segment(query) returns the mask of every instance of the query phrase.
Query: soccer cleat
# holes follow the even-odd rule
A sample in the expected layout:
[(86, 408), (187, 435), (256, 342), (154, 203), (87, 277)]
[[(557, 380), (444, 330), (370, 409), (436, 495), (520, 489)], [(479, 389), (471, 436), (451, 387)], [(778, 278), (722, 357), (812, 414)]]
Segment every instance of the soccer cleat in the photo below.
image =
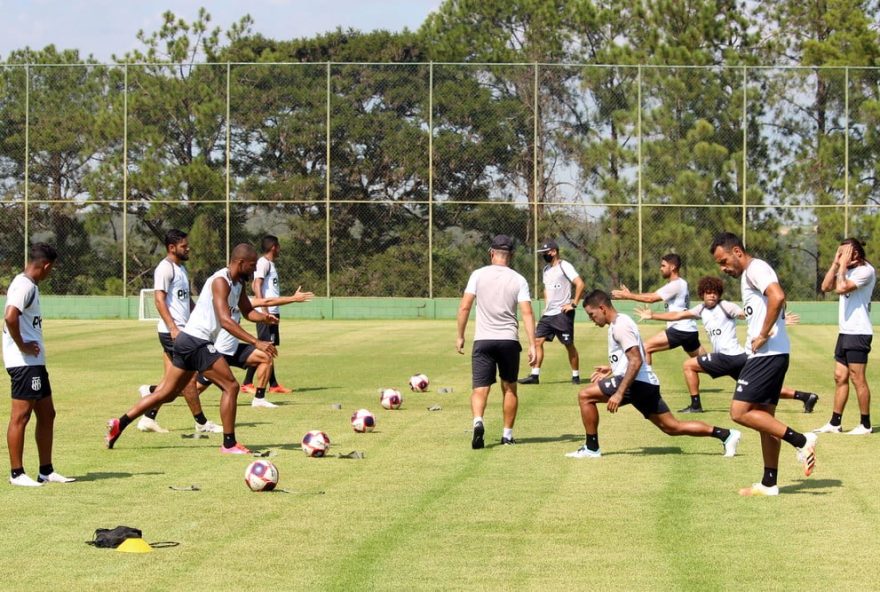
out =
[(515, 439), (511, 437), (512, 438), (508, 438), (502, 437), (501, 440), (501, 445), (515, 445), (516, 443)]
[(796, 456), (798, 461), (803, 465), (804, 471), (804, 475), (808, 477), (813, 473), (816, 463), (815, 448), (817, 444), (818, 436), (814, 433), (806, 433), (805, 435), (807, 442), (802, 448), (796, 448)]
[(778, 486), (766, 486), (760, 483), (755, 483), (750, 487), (739, 489), (739, 495), (744, 496), (779, 496), (779, 490)]
[(204, 424), (195, 423), (195, 431), (199, 433), (223, 433), (223, 428), (219, 425), (209, 420)]
[(689, 405), (689, 406), (679, 410), (678, 412), (681, 413), (703, 413), (704, 411), (702, 407), (701, 406), (695, 407)]
[(268, 392), (272, 393), (281, 394), (289, 394), (293, 392), (293, 390), (285, 387), (279, 383), (278, 385), (272, 386), (268, 388)]
[(256, 393), (256, 389), (254, 385), (251, 383), (247, 383), (249, 384), (245, 384), (241, 385), (240, 391), (244, 393), (250, 394), (254, 394)]
[(221, 454), (240, 455), (248, 455), (253, 453), (250, 450), (241, 444), (237, 442), (233, 447), (227, 448), (221, 445), (220, 450)]
[(594, 451), (589, 449), (586, 445), (584, 445), (574, 452), (566, 453), (565, 456), (571, 458), (601, 458), (601, 451), (599, 450)]
[(472, 449), (480, 449), (484, 448), (484, 426), (482, 422), (477, 422), (474, 426), (473, 430), (472, 443)]
[(813, 433), (841, 433), (842, 429), (840, 425), (834, 426), (830, 422), (817, 429), (812, 430)]
[(538, 375), (529, 375), (528, 377), (522, 378), (517, 381), (520, 384), (539, 384), (540, 380)]
[(41, 483), (67, 483), (74, 482), (75, 478), (66, 477), (54, 471), (48, 475), (38, 474), (38, 481)]
[(28, 487), (38, 487), (42, 486), (42, 483), (35, 481), (26, 474), (22, 472), (22, 474), (14, 478), (10, 477), (9, 481), (11, 485), (21, 486)]
[(148, 396), (151, 394), (150, 389), (150, 385), (141, 385), (138, 389), (139, 394), (141, 398)]
[(742, 435), (740, 431), (732, 428), (728, 437), (723, 441), (724, 452), (723, 457), (734, 457), (736, 453), (737, 447)]
[(138, 430), (144, 432), (167, 433), (170, 431), (164, 428), (159, 425), (157, 421), (146, 416), (142, 416), (138, 422), (137, 427)]
[(119, 419), (115, 418), (107, 421), (107, 433), (105, 437), (105, 444), (108, 449), (112, 449), (115, 443), (121, 434), (121, 431)]
[(256, 397), (252, 399), (251, 406), (253, 407), (272, 408), (276, 408), (279, 406), (272, 403), (264, 398), (256, 398)]
[(860, 424), (859, 425), (846, 433), (848, 435), (867, 435), (872, 433), (872, 428), (864, 426)]
[(571, 380), (572, 384), (576, 384), (577, 385), (581, 384), (580, 376), (572, 376)]
[(804, 408), (804, 413), (812, 413), (819, 399), (818, 395), (814, 393), (807, 393), (807, 399), (803, 402)]

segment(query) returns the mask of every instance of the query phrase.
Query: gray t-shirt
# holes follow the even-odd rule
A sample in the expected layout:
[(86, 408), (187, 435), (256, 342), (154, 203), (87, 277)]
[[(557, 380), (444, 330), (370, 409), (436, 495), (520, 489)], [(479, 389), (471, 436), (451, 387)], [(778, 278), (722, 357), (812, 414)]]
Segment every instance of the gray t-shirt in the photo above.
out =
[(509, 340), (518, 341), (518, 324), (516, 312), (520, 302), (530, 302), (528, 283), (523, 276), (508, 267), (500, 265), (489, 265), (476, 270), (471, 274), (464, 293), (476, 295), (476, 326), (474, 341), (483, 340)]

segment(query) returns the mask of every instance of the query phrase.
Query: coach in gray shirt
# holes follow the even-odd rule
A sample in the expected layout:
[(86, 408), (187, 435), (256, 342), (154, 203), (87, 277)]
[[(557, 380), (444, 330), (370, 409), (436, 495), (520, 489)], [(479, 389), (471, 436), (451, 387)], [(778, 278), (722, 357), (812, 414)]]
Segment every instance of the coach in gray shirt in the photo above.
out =
[(518, 306), (522, 315), (529, 342), (528, 358), (531, 365), (536, 359), (535, 336), (535, 325), (528, 285), (524, 277), (509, 267), (513, 246), (512, 238), (504, 235), (496, 235), (489, 250), (491, 264), (475, 270), (471, 275), (463, 295), (457, 317), (457, 330), (456, 348), (459, 354), (464, 354), (465, 331), (473, 303), (477, 301), (476, 326), (472, 356), (472, 396), (473, 428), (472, 449), (484, 448), (484, 431), (483, 417), (491, 385), (496, 381), (496, 372), (500, 376), (503, 392), (503, 410), (504, 428), (501, 440), (502, 445), (514, 445), (513, 430), (518, 405), (517, 390), (517, 378), (519, 370), (519, 355), (522, 350), (519, 340), (516, 310)]

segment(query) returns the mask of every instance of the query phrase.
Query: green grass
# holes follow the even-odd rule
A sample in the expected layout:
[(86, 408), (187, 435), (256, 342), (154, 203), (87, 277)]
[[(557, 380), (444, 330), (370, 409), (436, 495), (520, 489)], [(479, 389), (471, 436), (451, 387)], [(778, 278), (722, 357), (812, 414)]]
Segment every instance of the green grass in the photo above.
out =
[[(735, 490), (760, 478), (762, 467), (758, 435), (746, 429), (738, 457), (724, 460), (717, 440), (666, 437), (629, 407), (614, 416), (602, 413), (600, 436), (604, 457), (597, 461), (567, 459), (562, 455), (580, 445), (583, 434), (563, 347), (549, 343), (541, 386), (521, 387), (516, 447), (500, 447), (500, 397), (495, 387), (486, 416), (488, 449), (470, 450), (469, 357), (455, 354), (453, 321), (285, 322), (278, 376), (298, 393), (272, 398), (283, 405), (277, 410), (251, 409), (247, 394), (238, 402), (239, 440), (253, 448), (272, 448), (285, 493), (249, 493), (241, 477), (249, 459), (221, 457), (217, 435), (208, 440), (181, 439), (193, 423), (182, 400), (165, 407), (158, 419), (172, 434), (142, 434), (131, 426), (111, 452), (103, 447), (104, 422), (123, 413), (136, 399), (138, 384), (157, 380), (162, 365), (153, 323), (46, 321), (45, 334), (57, 410), (55, 466), (79, 481), (35, 490), (0, 486), (0, 531), (5, 532), (3, 590), (43, 590), (48, 582), (65, 582), (64, 589), (335, 590), (726, 590), (867, 589), (878, 581), (880, 502), (876, 472), (877, 437), (822, 436), (816, 474), (804, 480), (789, 445), (783, 444), (778, 499), (740, 498)], [(826, 423), (830, 412), (835, 326), (792, 327), (794, 355), (786, 384), (822, 395), (814, 415), (805, 415), (799, 402), (781, 402), (779, 418), (801, 431)], [(178, 541), (180, 546), (143, 555), (129, 555), (86, 546), (95, 528), (122, 524), (142, 528), (148, 541)], [(688, 402), (680, 369), (684, 354), (679, 350), (655, 356), (665, 398), (675, 410)], [(328, 431), (335, 452), (366, 451), (365, 460), (308, 459), (297, 446), (308, 429)], [(704, 382), (705, 421), (730, 427), (727, 410), (734, 383), (727, 378)], [(584, 374), (606, 359), (605, 330), (580, 323), (577, 336)], [(374, 434), (355, 434), (348, 423), (351, 413), (362, 406), (373, 410), (379, 422)], [(388, 386), (403, 390), (406, 402), (399, 412), (380, 409), (377, 389)], [(431, 393), (409, 394), (405, 380), (416, 371), (431, 377)], [(30, 425), (24, 465), (33, 476), (38, 465)], [(219, 421), (217, 390), (202, 395), (208, 417)], [(844, 417), (844, 428), (855, 425), (858, 409), (853, 397)], [(201, 492), (175, 492), (168, 487), (199, 484)], [(661, 327), (655, 323), (642, 326), (646, 337)], [(437, 394), (443, 386), (455, 388), (452, 394)]]

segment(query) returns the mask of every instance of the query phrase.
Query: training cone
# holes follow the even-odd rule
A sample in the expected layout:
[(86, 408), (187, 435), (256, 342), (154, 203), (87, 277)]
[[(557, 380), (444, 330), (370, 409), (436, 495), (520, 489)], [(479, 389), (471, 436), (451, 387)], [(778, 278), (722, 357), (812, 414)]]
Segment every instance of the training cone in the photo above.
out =
[(117, 551), (128, 553), (148, 553), (153, 551), (152, 547), (142, 538), (129, 538), (117, 547)]

